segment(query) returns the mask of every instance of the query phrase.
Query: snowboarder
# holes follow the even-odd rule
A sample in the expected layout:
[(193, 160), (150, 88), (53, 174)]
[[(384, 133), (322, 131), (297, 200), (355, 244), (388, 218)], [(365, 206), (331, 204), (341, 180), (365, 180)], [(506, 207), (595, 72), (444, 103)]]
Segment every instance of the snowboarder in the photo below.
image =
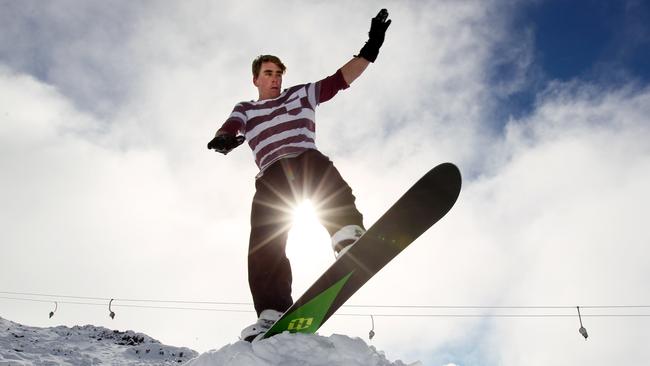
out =
[(357, 55), (331, 75), (317, 82), (294, 86), (282, 91), (282, 80), (286, 67), (277, 56), (263, 55), (255, 58), (252, 65), (253, 83), (258, 88), (258, 100), (238, 103), (229, 117), (208, 144), (208, 148), (226, 154), (246, 140), (253, 152), (256, 163), (260, 170), (255, 183), (256, 191), (251, 208), (251, 228), (248, 257), (249, 284), (258, 318), (257, 322), (242, 331), (241, 338), (251, 340), (267, 331), (293, 303), (291, 295), (292, 272), (285, 251), (288, 232), (291, 226), (291, 210), (304, 199), (310, 199), (319, 214), (319, 219), (331, 236), (333, 249), (338, 255), (356, 241), (365, 231), (362, 214), (357, 210), (351, 189), (330, 160), (317, 149), (315, 143), (315, 107), (331, 99), (341, 90), (347, 89), (377, 57), (390, 22), (386, 8), (382, 10), (372, 19), (368, 40)]

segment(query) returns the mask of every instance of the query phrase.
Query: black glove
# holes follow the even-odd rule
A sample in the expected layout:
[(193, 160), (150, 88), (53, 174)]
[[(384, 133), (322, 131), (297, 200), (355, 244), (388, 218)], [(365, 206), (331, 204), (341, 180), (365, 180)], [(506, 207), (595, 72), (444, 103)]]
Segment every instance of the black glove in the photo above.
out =
[(207, 147), (225, 155), (244, 142), (245, 139), (244, 136), (235, 136), (231, 134), (222, 134), (216, 136), (208, 143)]
[(388, 19), (388, 11), (385, 9), (381, 9), (377, 16), (372, 19), (369, 34), (369, 38), (356, 57), (360, 56), (369, 61), (374, 62), (378, 55), (379, 49), (382, 45), (385, 37), (385, 33), (392, 21)]

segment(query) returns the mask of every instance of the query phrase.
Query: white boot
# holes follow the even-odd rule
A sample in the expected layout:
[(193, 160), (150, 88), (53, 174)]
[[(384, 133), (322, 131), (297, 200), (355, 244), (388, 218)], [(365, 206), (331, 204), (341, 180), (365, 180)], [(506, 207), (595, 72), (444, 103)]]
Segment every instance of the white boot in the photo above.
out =
[(365, 232), (363, 228), (357, 225), (347, 225), (342, 228), (333, 235), (331, 239), (332, 241), (332, 247), (335, 253), (335, 257), (338, 258), (350, 248)]
[(282, 313), (272, 309), (268, 309), (261, 312), (257, 322), (249, 326), (242, 330), (240, 337), (240, 339), (250, 342), (257, 340), (268, 330), (272, 327), (275, 322), (281, 318)]

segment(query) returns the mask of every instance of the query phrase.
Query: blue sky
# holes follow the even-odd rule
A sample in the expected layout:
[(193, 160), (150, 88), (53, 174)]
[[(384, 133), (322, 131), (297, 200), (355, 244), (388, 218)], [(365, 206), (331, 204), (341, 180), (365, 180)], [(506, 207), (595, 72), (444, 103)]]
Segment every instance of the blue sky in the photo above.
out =
[[(512, 10), (509, 31), (513, 34), (529, 34), (529, 38), (519, 39), (519, 41), (531, 42), (534, 58), (528, 72), (529, 84), (523, 89), (506, 96), (499, 107), (504, 109), (498, 117), (503, 117), (505, 113), (516, 115), (526, 114), (532, 110), (536, 95), (554, 81), (568, 81), (576, 79), (606, 86), (619, 85), (633, 81), (645, 86), (650, 80), (650, 69), (647, 65), (647, 61), (650, 57), (650, 5), (644, 1), (618, 1), (596, 0), (572, 1), (551, 0), (545, 1), (519, 2)], [(516, 65), (507, 63), (496, 65), (492, 71), (491, 77), (498, 81), (510, 77)], [(503, 47), (513, 46), (510, 42)]]
[(614, 74), (621, 72), (631, 78), (637, 78), (644, 82), (650, 80), (650, 72), (644, 60), (649, 56), (650, 38), (650, 26), (647, 21), (650, 16), (650, 5), (643, 1), (588, 1), (579, 2), (551, 1), (524, 6), (520, 12), (518, 26), (534, 28), (539, 63), (548, 78), (566, 80), (577, 77), (599, 80), (597, 74), (608, 71)]
[[(250, 74), (250, 60), (260, 53), (278, 53), (288, 67), (284, 86), (318, 80), (332, 73), (359, 50), (366, 38), (370, 19), (384, 5), (394, 19), (378, 59), (352, 86), (317, 110), (317, 147), (331, 158), (353, 189), (368, 226), (413, 182), (438, 162), (453, 161), (463, 171), (464, 185), (457, 205), (444, 219), (381, 272), (350, 300), (353, 304), (516, 306), (562, 305), (570, 316), (546, 319), (375, 317), (377, 335), (371, 343), (392, 359), (441, 363), (518, 365), (635, 364), (650, 358), (643, 333), (646, 318), (594, 317), (599, 310), (585, 309), (586, 325), (592, 336), (587, 343), (578, 335), (573, 305), (650, 304), (646, 211), (650, 203), (650, 123), (647, 1), (428, 1), (288, 2), (292, 12), (264, 1), (103, 2), (67, 1), (0, 1), (0, 223), (2, 291), (100, 298), (93, 306), (71, 304), (60, 298), (56, 317), (45, 319), (56, 297), (37, 302), (0, 299), (1, 317), (35, 326), (92, 324), (143, 331), (166, 343), (203, 351), (236, 341), (241, 329), (254, 320), (250, 305), (236, 312), (130, 308), (114, 301), (118, 316), (110, 320), (105, 299), (145, 299), (250, 303), (245, 264), (250, 204), (257, 170), (245, 145), (223, 158), (204, 147), (236, 103), (256, 97)], [(314, 222), (292, 232), (287, 251), (294, 265), (294, 293), (301, 293), (333, 260), (326, 232)], [(369, 318), (334, 317), (321, 329), (324, 334), (339, 333), (366, 338)]]

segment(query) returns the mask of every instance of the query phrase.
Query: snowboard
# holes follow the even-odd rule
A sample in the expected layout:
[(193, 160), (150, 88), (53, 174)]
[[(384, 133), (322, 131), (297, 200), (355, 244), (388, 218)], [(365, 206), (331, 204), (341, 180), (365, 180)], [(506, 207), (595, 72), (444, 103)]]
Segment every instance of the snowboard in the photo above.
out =
[(461, 173), (453, 163), (443, 163), (430, 170), (418, 181), (372, 226), (366, 232), (347, 252), (343, 253), (260, 339), (264, 339), (283, 332), (315, 333), (351, 296), (388, 263), (447, 213), (455, 203), (460, 192), (461, 184)]

